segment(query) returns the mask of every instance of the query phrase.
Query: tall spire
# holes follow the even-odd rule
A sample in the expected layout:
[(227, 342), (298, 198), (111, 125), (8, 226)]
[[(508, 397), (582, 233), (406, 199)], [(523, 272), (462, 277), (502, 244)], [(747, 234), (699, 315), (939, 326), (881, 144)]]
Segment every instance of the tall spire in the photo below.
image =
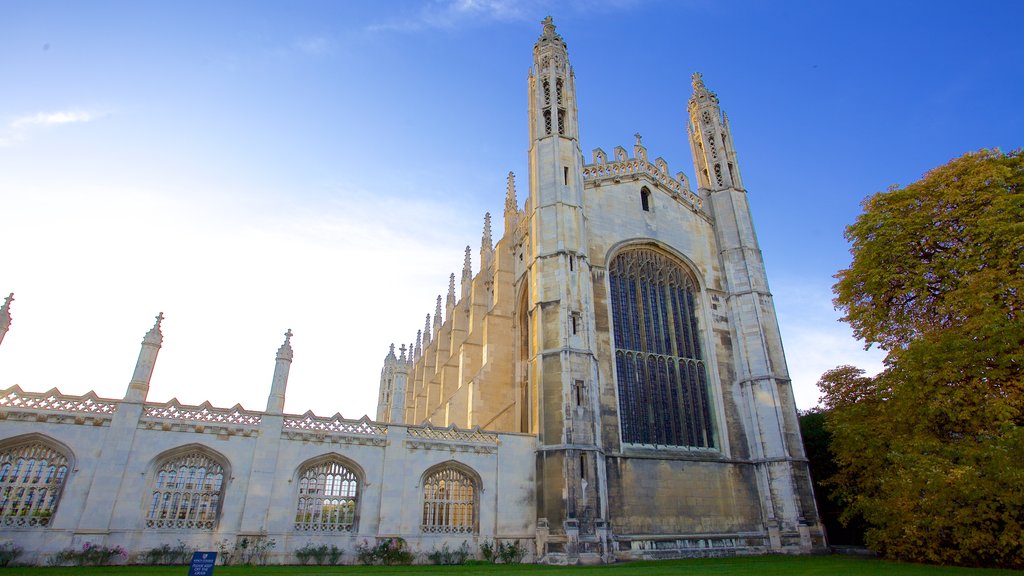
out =
[(442, 298), (440, 294), (437, 297), (434, 317), (433, 328), (435, 334), (439, 331), (442, 325)]
[(704, 83), (702, 75), (700, 72), (694, 72), (691, 79), (693, 94), (691, 101), (709, 100), (717, 105), (719, 101), (717, 95), (713, 92), (707, 89)]
[(422, 334), (423, 348), (425, 349), (429, 344), (431, 340), (431, 315), (428, 313), (426, 316), (424, 328)]
[(491, 226), (491, 216), (489, 212), (485, 213), (484, 221), (481, 245), (481, 249), (489, 251), (493, 249), (493, 244)]
[(268, 399), (266, 411), (269, 414), (279, 415), (283, 413), (288, 377), (293, 356), (293, 351), (290, 342), (292, 336), (292, 332), (289, 328), (285, 334), (285, 340), (278, 350), (277, 354), (271, 389)]
[(450, 318), (454, 309), (456, 304), (455, 285), (455, 276), (452, 272), (449, 279), (449, 283), (446, 306), (446, 318)]
[(422, 347), (423, 333), (420, 329), (417, 332), (415, 344), (415, 358), (417, 359), (422, 356), (423, 349)]
[(516, 194), (515, 181), (515, 175), (511, 170), (507, 177), (507, 187), (504, 212), (505, 232), (505, 236), (510, 238), (512, 234), (518, 226), (519, 212), (518, 202)]
[(11, 324), (10, 304), (14, 299), (13, 291), (8, 297), (6, 297), (2, 306), (0, 306), (0, 343), (2, 343), (4, 336), (8, 331)]
[(468, 297), (470, 293), (472, 279), (471, 248), (468, 244), (465, 248), (464, 263), (462, 274), (461, 286), (462, 292), (462, 298), (464, 299)]
[(491, 214), (489, 212), (485, 213), (482, 237), (481, 242), (481, 255), (480, 266), (481, 272), (486, 274), (488, 270), (492, 267), (494, 252), (491, 230)]
[(145, 402), (148, 395), (150, 382), (159, 350), (162, 345), (162, 339), (161, 324), (164, 316), (161, 311), (156, 317), (153, 327), (148, 331), (143, 340), (136, 366), (124, 399), (129, 402)]
[(688, 103), (690, 121), (687, 125), (699, 189), (710, 191), (728, 190), (743, 190), (735, 148), (732, 142), (727, 120), (720, 107), (718, 97), (705, 86), (702, 76), (699, 72), (693, 74), (693, 93)]

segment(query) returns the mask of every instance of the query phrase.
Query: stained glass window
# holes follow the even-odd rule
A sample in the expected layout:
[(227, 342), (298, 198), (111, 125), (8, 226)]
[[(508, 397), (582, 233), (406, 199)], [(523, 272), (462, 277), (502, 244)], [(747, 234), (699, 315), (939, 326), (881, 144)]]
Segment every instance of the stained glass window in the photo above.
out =
[(423, 517), (422, 528), (424, 532), (441, 533), (473, 533), (476, 529), (476, 512), (477, 486), (475, 481), (468, 473), (451, 466), (446, 466), (430, 473), (424, 479)]
[(355, 530), (355, 521), (359, 492), (359, 480), (355, 473), (338, 460), (327, 460), (307, 467), (300, 471), (298, 486), (298, 500), (295, 523), (295, 530), (333, 532), (351, 532)]
[(49, 525), (58, 504), (68, 471), (68, 457), (42, 440), (32, 440), (0, 449), (0, 521), (4, 527), (44, 527)]
[(215, 528), (220, 512), (225, 474), (222, 465), (204, 452), (197, 450), (163, 460), (157, 467), (149, 502), (149, 510), (146, 517), (146, 526), (151, 528), (195, 529), (208, 530)]
[(645, 248), (632, 248), (618, 254), (612, 261), (609, 271), (621, 431), (623, 443), (633, 444), (708, 448), (715, 447), (707, 378), (698, 325), (694, 282), (678, 263), (663, 253)]

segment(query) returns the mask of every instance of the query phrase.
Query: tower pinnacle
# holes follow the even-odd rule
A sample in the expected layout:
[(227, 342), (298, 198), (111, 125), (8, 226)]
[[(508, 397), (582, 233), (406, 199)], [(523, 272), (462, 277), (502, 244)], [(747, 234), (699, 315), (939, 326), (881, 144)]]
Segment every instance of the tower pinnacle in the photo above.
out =
[(161, 323), (164, 317), (162, 312), (156, 316), (156, 320), (152, 328), (148, 331), (143, 340), (136, 366), (124, 399), (129, 402), (145, 402), (148, 395), (150, 382), (159, 350), (162, 345)]
[(519, 211), (515, 185), (515, 174), (510, 170), (507, 177), (507, 188), (504, 213), (505, 223), (505, 234), (508, 238), (518, 225)]
[(271, 389), (268, 399), (266, 412), (269, 414), (283, 414), (288, 377), (293, 356), (293, 351), (290, 342), (292, 332), (289, 328), (285, 334), (285, 339), (278, 351), (276, 356), (276, 360)]
[(435, 313), (434, 314), (433, 329), (435, 333), (439, 332), (442, 325), (442, 297), (438, 294), (436, 301)]
[(456, 304), (455, 287), (455, 277), (454, 272), (450, 274), (446, 306), (446, 317), (450, 318)]
[(293, 334), (289, 328), (285, 334), (285, 340), (278, 350), (277, 355), (278, 360), (284, 359), (290, 361), (293, 359), (293, 351), (290, 343), (290, 339)]
[(11, 323), (10, 304), (14, 299), (13, 291), (8, 297), (6, 297), (2, 306), (0, 306), (0, 343), (2, 343), (3, 339), (9, 328)]

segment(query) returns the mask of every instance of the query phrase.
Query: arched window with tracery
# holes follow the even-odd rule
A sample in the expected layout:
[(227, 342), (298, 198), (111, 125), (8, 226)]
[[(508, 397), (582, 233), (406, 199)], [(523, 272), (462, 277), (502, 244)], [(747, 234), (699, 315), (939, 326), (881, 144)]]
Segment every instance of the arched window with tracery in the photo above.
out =
[(471, 473), (456, 466), (445, 465), (427, 472), (423, 481), (423, 512), (422, 531), (433, 533), (476, 533), (478, 489), (478, 481)]
[(614, 257), (609, 268), (620, 423), (623, 443), (632, 444), (708, 448), (715, 446), (708, 384), (698, 324), (697, 288), (691, 276), (673, 259), (661, 252), (647, 248), (628, 248)]
[(153, 528), (211, 530), (215, 528), (220, 515), (226, 473), (224, 464), (204, 450), (198, 448), (172, 454), (159, 461), (156, 467), (149, 498), (146, 527)]
[(352, 532), (356, 531), (357, 505), (361, 489), (359, 477), (352, 469), (339, 459), (334, 458), (326, 460), (319, 460), (300, 469), (298, 484), (298, 502), (296, 512), (295, 529), (305, 531), (340, 532)]
[(0, 448), (0, 520), (4, 527), (49, 527), (53, 515), (56, 511), (69, 469), (69, 460), (66, 454), (43, 439), (24, 439)]

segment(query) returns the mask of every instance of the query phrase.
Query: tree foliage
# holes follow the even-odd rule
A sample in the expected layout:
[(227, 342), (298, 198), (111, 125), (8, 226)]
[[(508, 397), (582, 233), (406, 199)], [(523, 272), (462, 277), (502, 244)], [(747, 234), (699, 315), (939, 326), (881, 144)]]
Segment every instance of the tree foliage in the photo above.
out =
[(832, 481), (836, 493), (846, 502), (846, 519), (862, 517), (869, 525), (865, 541), (878, 552), (901, 560), (1024, 568), (1024, 216), (1024, 154), (982, 151), (965, 155), (927, 173), (921, 181), (872, 196), (863, 203), (864, 212), (846, 231), (853, 257), (850, 267), (837, 274), (835, 303), (857, 336), (886, 350), (885, 370), (873, 378), (848, 365), (828, 371), (819, 382), (825, 406), (831, 410), (827, 420), (838, 470)]

